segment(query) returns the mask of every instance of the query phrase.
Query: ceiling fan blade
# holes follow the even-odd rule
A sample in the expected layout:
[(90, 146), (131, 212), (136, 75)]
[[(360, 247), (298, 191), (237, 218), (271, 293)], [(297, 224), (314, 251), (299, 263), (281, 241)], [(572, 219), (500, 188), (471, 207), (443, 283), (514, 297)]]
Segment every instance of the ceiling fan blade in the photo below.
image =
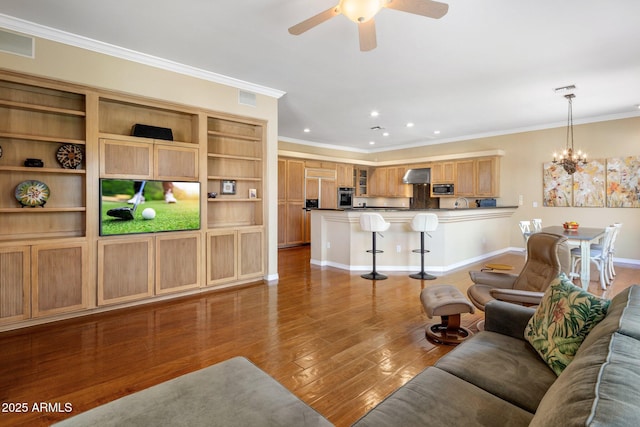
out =
[(299, 35), (320, 24), (340, 14), (338, 7), (336, 5), (330, 9), (324, 11), (289, 28), (288, 30), (290, 34), (295, 35)]
[(392, 0), (385, 4), (384, 7), (392, 9), (420, 15), (436, 19), (443, 17), (448, 11), (448, 4), (430, 0)]
[(373, 49), (377, 46), (376, 37), (375, 25), (375, 21), (373, 18), (365, 22), (358, 24), (360, 48), (361, 51), (369, 51)]

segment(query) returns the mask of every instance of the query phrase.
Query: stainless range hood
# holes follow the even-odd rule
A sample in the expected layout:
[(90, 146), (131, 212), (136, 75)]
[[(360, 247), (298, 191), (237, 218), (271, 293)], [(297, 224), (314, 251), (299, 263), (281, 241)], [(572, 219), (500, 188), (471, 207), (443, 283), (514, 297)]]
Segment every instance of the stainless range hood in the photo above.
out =
[(403, 178), (403, 182), (407, 184), (426, 184), (430, 183), (430, 168), (420, 168), (418, 169), (409, 169), (405, 174)]

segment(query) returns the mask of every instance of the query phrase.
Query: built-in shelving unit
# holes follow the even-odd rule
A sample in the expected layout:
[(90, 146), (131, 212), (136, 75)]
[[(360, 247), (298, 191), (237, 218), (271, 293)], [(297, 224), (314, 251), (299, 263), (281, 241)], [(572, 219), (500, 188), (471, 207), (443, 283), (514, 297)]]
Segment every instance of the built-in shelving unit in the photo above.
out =
[[(85, 95), (57, 88), (27, 84), (19, 78), (1, 78), (0, 83), (0, 144), (3, 153), (0, 159), (0, 213), (4, 214), (0, 226), (0, 241), (10, 241), (28, 238), (55, 238), (84, 236), (86, 232), (86, 195), (85, 188), (86, 172), (84, 160), (77, 169), (63, 169), (56, 157), (57, 149), (66, 144), (76, 144), (83, 150), (86, 142), (85, 105)], [(50, 188), (50, 196), (43, 207), (21, 207), (14, 195), (17, 184), (29, 180), (44, 182)], [(42, 160), (44, 167), (24, 167), (26, 158)]]
[[(0, 283), (0, 328), (31, 325), (96, 309), (105, 310), (171, 296), (198, 292), (200, 288), (234, 285), (262, 279), (265, 269), (264, 193), (266, 121), (202, 110), (186, 106), (0, 71)], [(110, 236), (99, 236), (100, 178), (133, 180), (187, 181), (200, 183), (201, 228), (197, 230)], [(23, 181), (39, 181), (48, 185), (51, 194), (43, 207), (22, 207), (14, 195), (16, 187)], [(75, 169), (66, 168), (58, 161), (57, 150), (70, 143), (83, 152), (82, 160)], [(131, 136), (135, 124), (172, 129), (172, 141), (160, 135)], [(42, 167), (26, 167), (27, 158), (42, 160)], [(206, 197), (211, 192), (218, 193), (216, 198)]]

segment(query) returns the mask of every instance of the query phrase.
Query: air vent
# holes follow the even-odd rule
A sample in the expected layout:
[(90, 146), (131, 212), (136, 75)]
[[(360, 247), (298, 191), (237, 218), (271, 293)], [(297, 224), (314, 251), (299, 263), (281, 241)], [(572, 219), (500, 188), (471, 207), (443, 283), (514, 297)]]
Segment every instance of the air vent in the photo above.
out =
[(34, 38), (0, 29), (0, 51), (27, 57), (32, 58), (34, 57)]
[(257, 94), (240, 90), (239, 91), (239, 104), (255, 107), (256, 107), (257, 103), (256, 99), (256, 95)]

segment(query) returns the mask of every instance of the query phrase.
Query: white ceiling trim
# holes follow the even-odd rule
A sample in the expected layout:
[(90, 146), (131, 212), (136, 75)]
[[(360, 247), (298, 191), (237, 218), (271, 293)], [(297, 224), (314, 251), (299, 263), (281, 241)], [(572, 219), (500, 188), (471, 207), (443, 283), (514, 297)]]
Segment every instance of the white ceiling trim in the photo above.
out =
[(211, 72), (154, 56), (113, 45), (63, 31), (20, 19), (0, 13), (0, 26), (10, 30), (96, 52), (165, 70), (236, 88), (279, 99), (287, 92), (240, 80), (227, 76)]

